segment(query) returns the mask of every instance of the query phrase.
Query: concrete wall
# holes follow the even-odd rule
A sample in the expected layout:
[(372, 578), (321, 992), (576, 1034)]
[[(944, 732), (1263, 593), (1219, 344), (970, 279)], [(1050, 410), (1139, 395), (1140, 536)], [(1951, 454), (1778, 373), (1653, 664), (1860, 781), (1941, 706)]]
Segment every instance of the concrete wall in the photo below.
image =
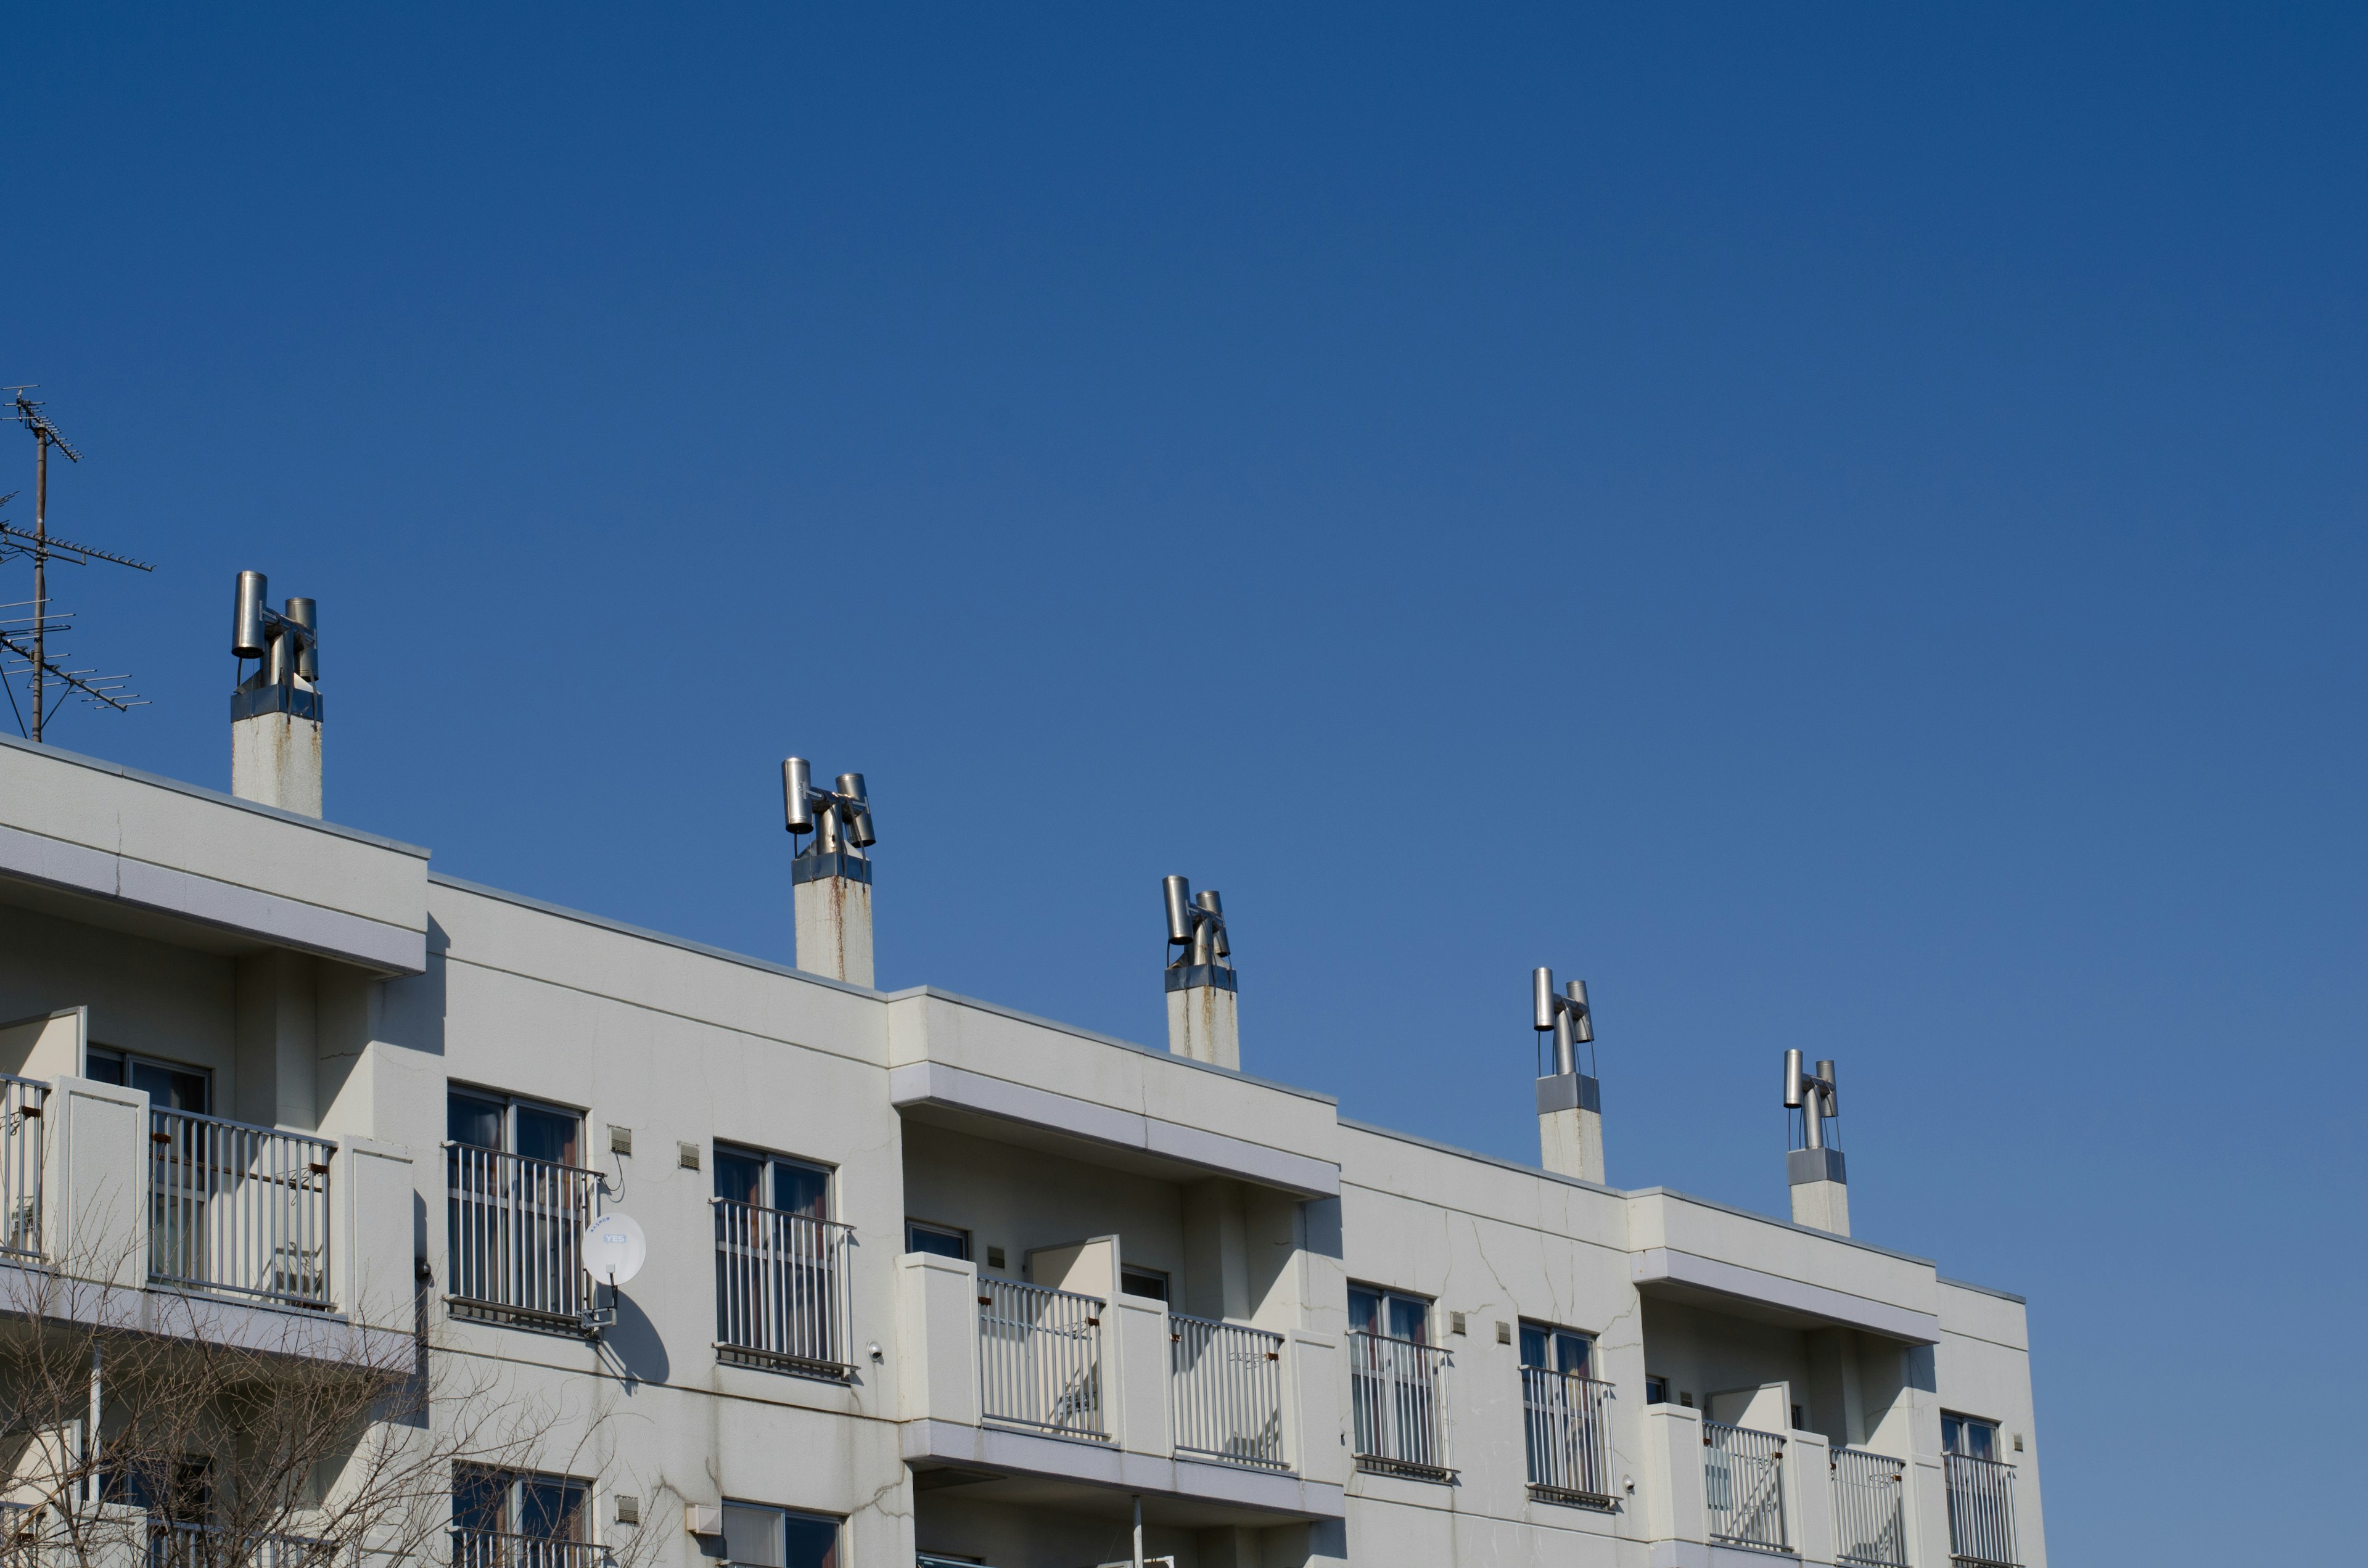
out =
[[(1517, 1328), (1524, 1319), (1582, 1331), (1596, 1338), (1597, 1375), (1617, 1383), (1623, 1396), (1613, 1403), (1613, 1469), (1624, 1478), (1641, 1470), (1643, 1355), (1636, 1294), (1626, 1275), (1626, 1209), (1616, 1194), (1467, 1157), (1372, 1130), (1344, 1128), (1344, 1278), (1433, 1298), (1433, 1340), (1453, 1353), (1446, 1389), (1448, 1460), (1460, 1473), (1454, 1485), (1360, 1473), (1351, 1483), (1350, 1556), (1358, 1564), (1413, 1565), (1450, 1562), (1614, 1562), (1622, 1539), (1642, 1540), (1632, 1503), (1608, 1513), (1529, 1499)], [(1451, 1331), (1455, 1312), (1464, 1313), (1466, 1333)], [(1498, 1343), (1498, 1323), (1507, 1324), (1511, 1343)], [(1344, 1380), (1340, 1409), (1351, 1408)]]
[(2027, 1313), (2022, 1301), (2010, 1295), (1943, 1280), (1939, 1289), (1944, 1335), (1934, 1352), (1934, 1384), (1930, 1402), (1937, 1408), (1997, 1421), (2000, 1428), (2001, 1459), (2015, 1465), (2019, 1534), (2027, 1568), (2044, 1568), (2046, 1562), (2041, 1494), (2040, 1448), (2031, 1376)]

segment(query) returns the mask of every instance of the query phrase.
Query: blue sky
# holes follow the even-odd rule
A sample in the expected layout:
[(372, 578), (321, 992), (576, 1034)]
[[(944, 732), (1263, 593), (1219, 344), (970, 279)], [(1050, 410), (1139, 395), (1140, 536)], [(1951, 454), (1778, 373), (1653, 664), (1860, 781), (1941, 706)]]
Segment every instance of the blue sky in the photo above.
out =
[[(773, 959), (790, 956), (779, 758), (867, 772), (879, 807), (879, 971), (1156, 1042), (1161, 874), (1224, 890), (1242, 968), (1246, 1065), (1338, 1094), (1346, 1113), (1506, 1156), (1533, 1157), (1525, 971), (1544, 962), (1594, 988), (1612, 1177), (1782, 1210), (1781, 1051), (1839, 1059), (1858, 1233), (2031, 1297), (2051, 1551), (2061, 1562), (2221, 1563), (2257, 1556), (2268, 1521), (2297, 1562), (2356, 1551), (2345, 1417), (2368, 1392), (2357, 1308), (2362, 1282), (2362, 455), (2368, 17), (2339, 7), (1485, 9), (563, 9), (502, 12), (55, 9), (15, 18), (0, 54), (11, 138), (0, 381), (35, 381), (88, 460), (53, 477), (51, 528), (155, 559), (152, 578), (89, 567), (53, 590), (85, 618), (79, 659), (132, 670), (154, 704), (125, 719), (67, 710), (51, 739), (154, 771), (226, 785), (229, 585), (243, 566), (323, 605), (331, 817), (432, 846), (441, 869)], [(0, 490), (30, 483), (29, 441), (0, 440)]]

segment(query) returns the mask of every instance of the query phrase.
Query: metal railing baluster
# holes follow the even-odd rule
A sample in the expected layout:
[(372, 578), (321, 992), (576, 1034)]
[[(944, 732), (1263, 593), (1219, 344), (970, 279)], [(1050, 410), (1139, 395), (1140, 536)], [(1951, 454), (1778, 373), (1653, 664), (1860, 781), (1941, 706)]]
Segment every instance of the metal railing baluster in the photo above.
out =
[(1905, 1506), (1905, 1464), (1900, 1460), (1858, 1449), (1840, 1448), (1831, 1450), (1830, 1466), (1838, 1528), (1839, 1562), (1853, 1568), (1908, 1568)]
[(1715, 1543), (1774, 1551), (1787, 1551), (1786, 1521), (1783, 1508), (1781, 1467), (1785, 1443), (1782, 1436), (1706, 1420), (1702, 1423), (1705, 1487), (1712, 1539)]
[(1100, 1391), (1100, 1320), (1107, 1307), (1102, 1301), (1080, 1294), (984, 1277), (978, 1286), (982, 1415), (989, 1421), (1106, 1441)]
[(839, 1378), (849, 1375), (846, 1255), (854, 1235), (849, 1225), (728, 1199), (713, 1199), (717, 1256), (717, 1347), (728, 1358)]
[(1943, 1456), (1953, 1561), (1984, 1568), (2020, 1568), (2013, 1490), (2014, 1466), (1969, 1455), (1949, 1454)]
[(578, 1327), (594, 1301), (593, 1282), (582, 1267), (581, 1234), (597, 1216), (599, 1172), (448, 1142), (448, 1296), (467, 1313)]
[(1580, 1375), (1529, 1366), (1521, 1369), (1527, 1439), (1529, 1483), (1532, 1490), (1549, 1500), (1607, 1507), (1612, 1506), (1609, 1409), (1613, 1385)]
[(1178, 1450), (1270, 1470), (1288, 1470), (1281, 1437), (1281, 1335), (1234, 1324), (1170, 1312), (1170, 1381), (1174, 1426), (1173, 1444)]
[(151, 1278), (161, 1283), (324, 1308), (331, 1305), (328, 1257), (331, 1165), (336, 1145), (328, 1141), (176, 1110), (151, 1108)]
[(1386, 1471), (1395, 1471), (1428, 1478), (1450, 1476), (1442, 1423), (1444, 1371), (1452, 1360), (1443, 1348), (1360, 1331), (1347, 1335), (1350, 1363), (1355, 1453), (1360, 1468)]

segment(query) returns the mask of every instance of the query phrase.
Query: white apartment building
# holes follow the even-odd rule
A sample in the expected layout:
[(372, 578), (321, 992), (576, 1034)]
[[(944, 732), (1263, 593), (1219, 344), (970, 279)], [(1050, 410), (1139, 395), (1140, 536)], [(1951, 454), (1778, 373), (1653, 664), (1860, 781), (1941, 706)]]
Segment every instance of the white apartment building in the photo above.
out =
[[(1600, 1093), (1573, 1050), (1588, 1036), (1583, 995), (1536, 987), (1558, 1060), (1538, 1092), (1543, 1169), (1343, 1119), (1331, 1097), (1241, 1072), (1233, 975), (1216, 897), (1170, 885), (1169, 1050), (1150, 1049), (938, 990), (872, 988), (871, 830), (860, 777), (817, 790), (800, 765), (786, 786), (790, 819), (811, 825), (793, 889), (802, 970), (719, 950), (438, 875), (427, 851), (317, 820), (321, 745), (310, 621), (245, 612), (240, 644), (266, 660), (234, 703), (236, 796), (0, 740), (0, 1020), (8, 1274), (108, 1267), (116, 1299), (179, 1305), (140, 1319), (233, 1341), (290, 1320), (422, 1344), (554, 1412), (542, 1452), (499, 1473), (455, 1473), (450, 1561), (475, 1568), (749, 1564), (765, 1568), (1096, 1568), (1144, 1556), (1183, 1568), (1360, 1568), (2045, 1565), (2023, 1301), (1847, 1233), (1846, 1170), (1824, 1136), (1827, 1087), (1800, 1064), (1793, 1221), (1601, 1179)], [(636, 1222), (647, 1259), (613, 1289), (592, 1278), (586, 1228), (620, 1215)], [(94, 1436), (137, 1416), (98, 1403)]]

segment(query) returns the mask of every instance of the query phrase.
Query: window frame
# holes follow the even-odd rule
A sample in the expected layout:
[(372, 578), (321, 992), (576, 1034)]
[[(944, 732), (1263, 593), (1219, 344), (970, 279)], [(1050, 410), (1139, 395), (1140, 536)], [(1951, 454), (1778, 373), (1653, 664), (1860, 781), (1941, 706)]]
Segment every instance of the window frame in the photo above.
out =
[(774, 1568), (770, 1565), (730, 1556), (729, 1541), (730, 1513), (734, 1510), (771, 1515), (781, 1564), (788, 1568), (800, 1568), (788, 1562), (788, 1522), (794, 1520), (828, 1525), (833, 1535), (824, 1559), (824, 1568), (832, 1568), (842, 1561), (846, 1521), (837, 1516), (739, 1498), (725, 1497), (721, 1505), (724, 1514), (724, 1555), (718, 1560), (726, 1568)]
[[(784, 1166), (813, 1173), (822, 1178), (822, 1213), (804, 1217), (825, 1221), (837, 1221), (838, 1210), (838, 1168), (818, 1160), (716, 1140), (709, 1154), (712, 1167), (711, 1188), (721, 1178), (725, 1158), (759, 1161), (763, 1168), (759, 1185), (766, 1201), (753, 1206), (781, 1213), (803, 1213), (778, 1209), (771, 1200), (778, 1197), (773, 1176), (777, 1169)], [(753, 1504), (749, 1506), (771, 1506)]]
[[(571, 1169), (588, 1170), (596, 1168), (581, 1162), (587, 1157), (590, 1116), (586, 1110), (531, 1096), (447, 1079), (447, 1142), (460, 1142), (450, 1137), (450, 1106), (455, 1095), (499, 1104), (502, 1109), (502, 1146), (490, 1152)], [(518, 1148), (518, 1112), (522, 1109), (541, 1114), (569, 1118), (575, 1122), (575, 1159), (571, 1161), (547, 1161), (521, 1153)], [(476, 1143), (466, 1147), (484, 1148)]]
[[(203, 1086), (205, 1105), (192, 1114), (214, 1116), (214, 1070), (199, 1064), (175, 1061), (135, 1051), (97, 1042), (85, 1042), (81, 1075), (101, 1082), (113, 1082), (119, 1086), (131, 1087), (131, 1067), (136, 1063), (174, 1074), (185, 1074), (196, 1077)], [(97, 1079), (91, 1070), (92, 1059), (99, 1054), (114, 1059), (122, 1075), (120, 1080)], [(152, 1095), (152, 1107), (158, 1109), (170, 1109), (174, 1108), (154, 1105)]]
[(1647, 1405), (1669, 1403), (1669, 1381), (1666, 1375), (1647, 1372), (1645, 1378), (1645, 1402)]
[[(1348, 1288), (1350, 1294), (1351, 1332), (1365, 1333), (1373, 1336), (1431, 1347), (1436, 1346), (1436, 1338), (1431, 1331), (1437, 1299), (1419, 1295), (1412, 1291), (1377, 1285), (1351, 1281)], [(1419, 1308), (1421, 1334), (1413, 1337), (1386, 1332), (1391, 1325), (1390, 1308), (1398, 1302)], [(1354, 1297), (1359, 1291), (1373, 1296), (1377, 1301), (1376, 1322), (1384, 1326), (1379, 1331), (1354, 1328)]]
[(1544, 1335), (1549, 1353), (1559, 1363), (1559, 1348), (1565, 1341), (1577, 1341), (1580, 1346), (1583, 1365), (1575, 1374), (1569, 1368), (1556, 1364), (1536, 1369), (1595, 1380), (1596, 1374), (1598, 1335), (1588, 1332), (1543, 1321), (1524, 1318), (1517, 1323), (1517, 1359), (1524, 1369), (1536, 1366), (1528, 1359), (1528, 1336), (1533, 1333)]
[[(451, 1529), (557, 1544), (589, 1545), (594, 1543), (595, 1487), (592, 1479), (553, 1472), (455, 1462), (452, 1489), (454, 1510)], [(530, 1534), (519, 1527), (525, 1523), (522, 1488), (536, 1483), (554, 1483), (564, 1491), (572, 1490), (580, 1494), (580, 1502), (562, 1518), (575, 1521), (575, 1535)], [(501, 1481), (500, 1527), (490, 1531), (460, 1521), (462, 1473)]]
[[(1173, 1276), (1166, 1270), (1121, 1263), (1119, 1272), (1119, 1292), (1143, 1299), (1156, 1300), (1168, 1305), (1173, 1306)], [(1130, 1277), (1156, 1281), (1159, 1291), (1155, 1295), (1129, 1290), (1126, 1282)]]
[[(1941, 1414), (1942, 1428), (1942, 1452), (1948, 1455), (1974, 1459), (1992, 1463), (2003, 1463), (2003, 1424), (1997, 1420), (1944, 1409)], [(1989, 1453), (1975, 1453), (1962, 1445), (1964, 1432), (1970, 1427), (1987, 1432)], [(1957, 1429), (1959, 1446), (1951, 1446), (1950, 1437), (1951, 1427)]]

